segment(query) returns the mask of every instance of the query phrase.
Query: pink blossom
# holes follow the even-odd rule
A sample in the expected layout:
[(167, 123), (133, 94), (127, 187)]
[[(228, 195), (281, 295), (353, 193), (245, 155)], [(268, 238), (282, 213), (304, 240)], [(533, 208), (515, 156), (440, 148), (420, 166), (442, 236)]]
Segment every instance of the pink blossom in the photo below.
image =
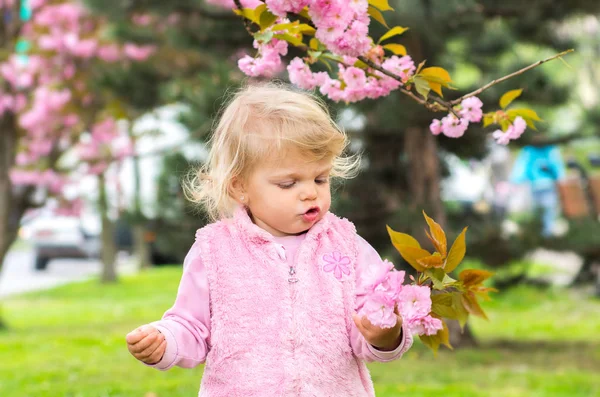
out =
[(363, 293), (372, 293), (388, 276), (388, 275), (393, 268), (393, 264), (387, 260), (383, 260), (383, 261), (376, 263), (371, 264), (367, 269), (367, 271), (362, 274), (357, 284), (358, 284), (357, 289)]
[(384, 292), (374, 292), (368, 296), (363, 306), (358, 312), (358, 316), (366, 316), (372, 324), (381, 328), (390, 328), (396, 325), (397, 317), (394, 311), (394, 301), (388, 297)]
[(356, 67), (349, 67), (342, 72), (342, 77), (348, 88), (353, 89), (362, 89), (366, 83), (367, 77), (363, 69)]
[(508, 145), (511, 139), (509, 134), (502, 131), (503, 130), (497, 129), (499, 130), (495, 130), (492, 134), (493, 138), (497, 141), (495, 142), (502, 145)]
[(479, 98), (474, 96), (465, 99), (461, 103), (462, 110), (460, 111), (460, 115), (464, 118), (471, 122), (480, 122), (482, 118), (483, 114), (482, 109), (483, 104)]
[(523, 134), (526, 129), (527, 125), (525, 120), (520, 116), (517, 116), (513, 122), (512, 127), (513, 127), (509, 134), (511, 139), (515, 140), (519, 138)]
[(108, 45), (103, 45), (98, 48), (98, 57), (104, 61), (110, 63), (118, 61), (120, 58), (121, 53), (118, 46), (114, 44), (110, 44)]
[(132, 60), (139, 61), (143, 61), (150, 57), (156, 50), (156, 46), (152, 45), (137, 45), (132, 43), (128, 43), (124, 45), (124, 52), (125, 56)]
[(441, 320), (437, 318), (430, 316), (425, 316), (425, 317), (411, 321), (407, 322), (407, 326), (412, 334), (425, 335), (435, 335), (439, 330), (443, 329), (443, 324)]
[(398, 303), (399, 311), (405, 321), (409, 321), (427, 316), (431, 310), (431, 305), (430, 290), (427, 286), (404, 285), (398, 297)]
[(403, 287), (405, 276), (405, 271), (398, 271), (394, 269), (389, 272), (387, 276), (384, 280), (381, 285), (388, 295), (393, 299), (398, 299), (400, 293)]
[(300, 58), (296, 57), (290, 63), (287, 68), (291, 82), (301, 88), (308, 90), (314, 89), (316, 87), (324, 85), (328, 78), (328, 76), (326, 72), (313, 73), (307, 64)]
[(495, 139), (497, 143), (502, 145), (506, 145), (512, 140), (519, 139), (526, 129), (527, 125), (525, 120), (521, 116), (517, 116), (513, 122), (513, 124), (510, 124), (505, 133), (501, 130), (497, 130), (492, 133), (493, 138)]
[(440, 120), (436, 119), (434, 119), (431, 124), (430, 127), (430, 131), (435, 135), (439, 135), (442, 131), (442, 124)]
[(149, 14), (136, 14), (132, 16), (132, 21), (135, 25), (142, 26), (147, 26), (151, 24), (153, 19), (153, 17)]
[(449, 137), (454, 138), (458, 138), (463, 136), (468, 127), (469, 123), (467, 119), (462, 118), (458, 120), (453, 114), (449, 114), (449, 115), (443, 118), (441, 122), (442, 124), (442, 130), (443, 134)]

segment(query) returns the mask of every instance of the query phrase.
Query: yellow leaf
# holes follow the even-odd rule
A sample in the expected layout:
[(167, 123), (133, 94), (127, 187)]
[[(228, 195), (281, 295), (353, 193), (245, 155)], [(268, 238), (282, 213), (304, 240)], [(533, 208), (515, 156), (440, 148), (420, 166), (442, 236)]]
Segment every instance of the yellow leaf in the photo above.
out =
[(488, 319), (485, 313), (481, 308), (478, 303), (474, 294), (470, 292), (465, 292), (461, 297), (462, 302), (465, 308), (469, 313), (488, 320)]
[(455, 240), (448, 254), (444, 268), (444, 272), (448, 273), (452, 272), (460, 263), (463, 259), (465, 255), (466, 251), (466, 246), (465, 235), (468, 228), (466, 226), (459, 236)]
[(439, 268), (443, 267), (444, 263), (442, 258), (439, 254), (435, 253), (436, 254), (432, 255), (422, 258), (416, 260), (418, 264), (424, 267), (425, 268)]
[(389, 4), (387, 0), (369, 0), (368, 3), (373, 6), (377, 8), (381, 11), (393, 10), (393, 8), (389, 6)]
[(311, 18), (308, 12), (308, 6), (304, 7), (298, 15), (304, 17), (306, 19), (311, 19)]
[(431, 235), (429, 236), (433, 239), (433, 243), (436, 249), (444, 260), (446, 258), (447, 250), (447, 242), (445, 233), (440, 225), (431, 218), (423, 211), (424, 216), (428, 225), (429, 225)]
[(307, 24), (299, 24), (298, 27), (299, 32), (306, 35), (313, 36), (316, 32), (315, 28)]
[(273, 37), (283, 40), (284, 40), (291, 44), (295, 46), (302, 46), (303, 44), (302, 39), (292, 35), (288, 33), (285, 33), (281, 34), (275, 34)]
[(397, 27), (392, 28), (379, 39), (378, 43), (382, 43), (381, 42), (397, 35), (400, 35), (409, 29), (399, 26), (395, 26)]
[(440, 67), (430, 67), (422, 70), (419, 74), (422, 77), (427, 81), (431, 89), (432, 90), (442, 97), (443, 97), (442, 86), (447, 86), (452, 81), (450, 76), (448, 72), (444, 69)]
[(394, 246), (399, 252), (404, 259), (415, 269), (420, 272), (423, 272), (427, 269), (419, 263), (420, 259), (431, 256), (431, 255), (428, 251), (421, 248), (416, 247), (412, 246), (406, 246), (398, 245), (394, 244)]
[(494, 115), (492, 114), (486, 114), (484, 117), (484, 128), (492, 124), (493, 124), (494, 120)]
[(394, 54), (399, 55), (405, 56), (407, 53), (405, 46), (398, 44), (387, 44), (382, 47), (393, 52)]
[(254, 18), (259, 21), (262, 14), (267, 8), (266, 4), (262, 3), (264, 4), (261, 4), (254, 9)]
[(462, 281), (463, 285), (468, 289), (474, 286), (479, 286), (482, 282), (491, 277), (494, 273), (484, 270), (468, 269), (462, 271), (459, 275), (459, 280)]
[(500, 106), (503, 110), (504, 109), (513, 101), (520, 96), (523, 90), (521, 89), (515, 89), (517, 90), (512, 90), (507, 92), (501, 97), (500, 102)]
[(259, 24), (259, 20), (256, 18), (254, 9), (247, 8), (243, 8), (240, 12), (240, 10), (236, 8), (232, 11), (238, 15), (242, 16), (247, 19), (252, 21), (253, 22)]
[(420, 248), (420, 244), (416, 239), (409, 235), (404, 233), (397, 232), (392, 229), (387, 225), (386, 226), (387, 230), (393, 244), (396, 245), (406, 246)]
[(368, 13), (371, 17), (373, 19), (377, 21), (384, 26), (389, 29), (389, 27), (386, 22), (384, 17), (380, 11), (376, 8), (372, 6), (368, 6)]
[(517, 116), (521, 116), (523, 119), (528, 120), (539, 121), (543, 121), (534, 110), (530, 109), (512, 109), (508, 111), (507, 112), (512, 122)]

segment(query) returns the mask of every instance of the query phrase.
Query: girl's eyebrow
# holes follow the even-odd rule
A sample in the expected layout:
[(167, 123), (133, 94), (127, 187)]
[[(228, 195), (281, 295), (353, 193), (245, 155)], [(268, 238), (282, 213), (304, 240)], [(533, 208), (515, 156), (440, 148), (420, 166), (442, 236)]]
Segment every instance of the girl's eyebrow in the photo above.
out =
[[(302, 176), (295, 172), (293, 172), (287, 173), (283, 172), (276, 174), (271, 177), (276, 179), (281, 178), (297, 178)], [(320, 175), (325, 173), (330, 172), (330, 171), (332, 167), (330, 165), (319, 170), (318, 175)]]

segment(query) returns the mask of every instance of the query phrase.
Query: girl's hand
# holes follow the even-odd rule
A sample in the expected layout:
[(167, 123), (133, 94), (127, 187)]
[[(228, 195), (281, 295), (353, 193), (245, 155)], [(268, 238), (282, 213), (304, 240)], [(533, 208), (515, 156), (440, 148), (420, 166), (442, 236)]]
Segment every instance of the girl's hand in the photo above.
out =
[(166, 341), (164, 335), (159, 330), (152, 326), (148, 325), (145, 325), (134, 330), (126, 335), (127, 346), (130, 353), (137, 359), (147, 364), (152, 365), (158, 363), (162, 358), (166, 349)]
[(390, 351), (396, 349), (401, 342), (400, 338), (402, 333), (402, 325), (403, 321), (401, 316), (399, 315), (397, 305), (394, 310), (397, 317), (397, 321), (395, 326), (391, 328), (381, 328), (372, 324), (366, 316), (360, 317), (356, 314), (353, 315), (353, 319), (358, 329), (364, 337), (367, 342), (377, 349), (383, 351)]

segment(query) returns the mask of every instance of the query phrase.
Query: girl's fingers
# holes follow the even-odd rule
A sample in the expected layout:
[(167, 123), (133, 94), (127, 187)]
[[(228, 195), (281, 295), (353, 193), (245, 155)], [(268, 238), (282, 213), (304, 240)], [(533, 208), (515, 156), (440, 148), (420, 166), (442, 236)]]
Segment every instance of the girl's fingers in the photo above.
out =
[(126, 337), (126, 341), (128, 344), (133, 345), (137, 343), (143, 339), (146, 335), (146, 333), (141, 331), (140, 329), (136, 329), (127, 334)]
[(154, 343), (157, 338), (162, 335), (157, 331), (147, 335), (140, 341), (133, 345), (132, 350), (136, 353), (141, 353)]
[(166, 340), (163, 339), (159, 346), (156, 349), (146, 360), (143, 360), (145, 363), (150, 365), (157, 364), (162, 358), (166, 349)]
[(145, 349), (141, 352), (139, 354), (139, 358), (144, 359), (146, 359), (152, 355), (158, 348), (165, 339), (164, 338), (161, 333), (160, 335), (157, 335), (151, 345), (150, 345)]

